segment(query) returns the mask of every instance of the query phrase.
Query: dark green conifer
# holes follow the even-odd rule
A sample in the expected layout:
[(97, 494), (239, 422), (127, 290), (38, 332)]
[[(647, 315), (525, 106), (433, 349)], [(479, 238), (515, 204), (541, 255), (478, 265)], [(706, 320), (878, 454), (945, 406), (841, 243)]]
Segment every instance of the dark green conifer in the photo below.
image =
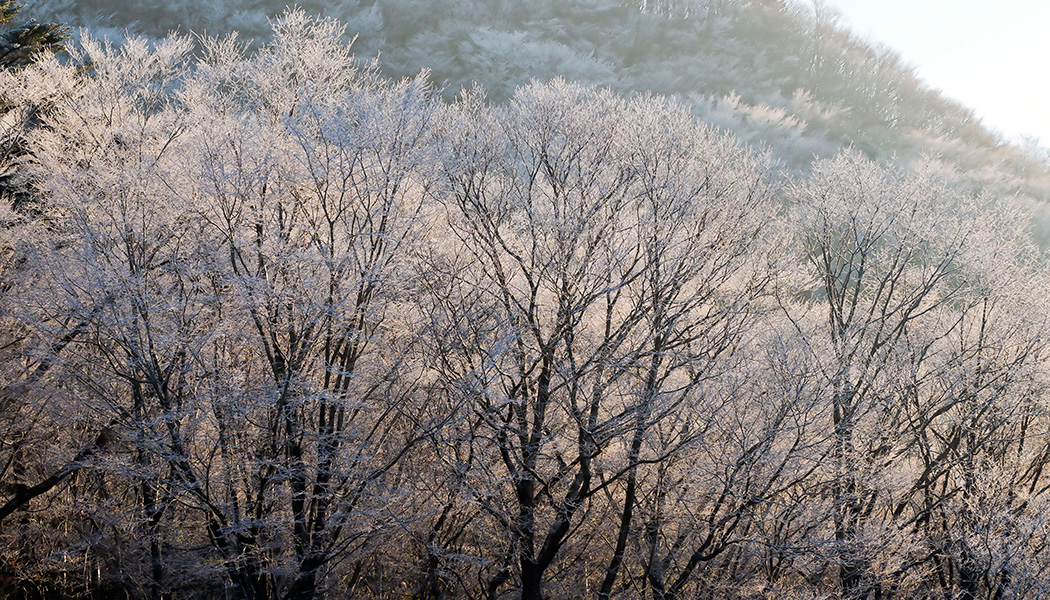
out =
[[(69, 32), (67, 27), (53, 23), (41, 23), (34, 21), (20, 24), (16, 22), (18, 14), (24, 6), (15, 0), (0, 0), (0, 69), (11, 71), (22, 70), (44, 55), (61, 52)], [(0, 197), (6, 197), (16, 210), (25, 210), (30, 204), (30, 194), (16, 177), (18, 163), (26, 154), (24, 133), (37, 125), (39, 106), (17, 106), (4, 97), (0, 97), (0, 117), (13, 113), (19, 117), (13, 122), (9, 122), (0, 134)]]
[(60, 52), (68, 36), (68, 27), (53, 23), (40, 23), (33, 21), (22, 24), (15, 24), (16, 17), (24, 5), (14, 0), (0, 0), (0, 26), (5, 29), (0, 35), (0, 68), (11, 70), (23, 68), (34, 61), (40, 54)]

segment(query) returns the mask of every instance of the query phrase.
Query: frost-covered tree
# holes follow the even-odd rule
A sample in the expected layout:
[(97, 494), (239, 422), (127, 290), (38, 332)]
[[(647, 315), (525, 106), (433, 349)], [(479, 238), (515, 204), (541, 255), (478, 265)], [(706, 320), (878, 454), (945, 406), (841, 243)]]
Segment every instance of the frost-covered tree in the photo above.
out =
[[(1041, 388), (1045, 324), (1034, 304), (1001, 313), (999, 307), (1014, 301), (1019, 290), (1046, 279), (1042, 269), (1032, 266), (1030, 250), (1020, 240), (1024, 223), (1003, 206), (991, 213), (949, 184), (945, 171), (932, 166), (908, 175), (848, 153), (818, 166), (814, 174), (796, 188), (798, 233), (805, 262), (800, 292), (818, 313), (796, 312), (800, 328), (804, 319), (822, 319), (825, 325), (808, 341), (829, 385), (834, 448), (827, 464), (836, 559), (843, 595), (857, 597), (914, 584), (913, 573), (930, 560), (945, 560), (932, 538), (917, 539), (909, 529), (929, 526), (935, 515), (969, 494), (953, 474), (970, 469), (970, 477), (977, 476), (973, 445), (998, 454), (1027, 435), (1002, 437), (1007, 423), (1020, 418), (1036, 429), (1046, 426), (1027, 398)], [(1000, 327), (1010, 332), (1010, 342), (995, 339)], [(957, 563), (945, 576), (948, 580), (961, 569)], [(932, 494), (917, 506), (920, 494)], [(886, 552), (902, 553), (889, 559)]]
[[(411, 291), (405, 262), (418, 238), (422, 201), (427, 198), (430, 120), (441, 111), (421, 80), (390, 84), (354, 64), (337, 26), (293, 12), (277, 23), (274, 43), (247, 57), (231, 41), (209, 42), (205, 57), (191, 62), (186, 39), (173, 39), (154, 48), (136, 39), (118, 49), (88, 41), (84, 49), (94, 68), (55, 108), (32, 143), (46, 168), (35, 171), (54, 231), (26, 242), (37, 282), (20, 297), (22, 319), (44, 351), (69, 336), (78, 351), (46, 356), (73, 379), (82, 403), (64, 408), (103, 424), (121, 440), (122, 450), (96, 469), (135, 500), (116, 507), (128, 532), (146, 546), (149, 595), (214, 576), (198, 568), (213, 555), (236, 596), (314, 598), (326, 584), (333, 564), (369, 544), (396, 514), (388, 498), (377, 504), (386, 479), (400, 460), (444, 418), (414, 400), (420, 381), (411, 352), (409, 317), (397, 308)], [(119, 587), (136, 584), (134, 567), (110, 573)]]
[[(759, 233), (772, 207), (761, 165), (727, 139), (697, 124), (681, 110), (647, 97), (625, 102), (609, 94), (558, 82), (519, 89), (508, 108), (487, 112), (474, 96), (465, 98), (448, 153), (450, 244), (441, 254), (433, 283), (441, 371), (449, 390), (468, 395), (474, 416), (470, 502), (477, 503), (500, 536), (499, 554), (481, 556), (492, 563), (485, 589), (491, 597), (509, 580), (523, 597), (540, 598), (545, 589), (568, 595), (579, 579), (595, 577), (583, 554), (602, 557), (599, 594), (607, 598), (617, 586), (640, 497), (651, 483), (642, 472), (675, 458), (705, 433), (697, 423), (705, 382), (714, 376), (715, 364), (741, 341), (762, 284), (761, 267), (750, 262), (761, 245)], [(595, 530), (598, 518), (615, 525), (614, 534)]]
[[(789, 178), (745, 140), (696, 121), (690, 107), (647, 94), (629, 98), (561, 80), (520, 86), (506, 103), (487, 101), (480, 88), (443, 101), (423, 74), (394, 81), (352, 56), (342, 27), (296, 10), (275, 21), (269, 41), (253, 48), (233, 37), (102, 43), (85, 37), (65, 62), (49, 57), (0, 76), (0, 95), (21, 102), (49, 102), (24, 138), (34, 160), (21, 162), (18, 183), (34, 192), (34, 211), (0, 211), (0, 356), (0, 583), (23, 595), (240, 598), (411, 597), (1032, 597), (1048, 588), (1046, 269), (1011, 202), (972, 193), (960, 174), (932, 163), (905, 170), (849, 152)], [(729, 96), (704, 110), (725, 123), (762, 123), (794, 144), (808, 127), (778, 105)], [(657, 19), (680, 2), (628, 7), (599, 0), (560, 8), (541, 2), (532, 15), (552, 28), (566, 15), (599, 13), (602, 19)], [(799, 92), (792, 105), (812, 118), (835, 110)], [(711, 2), (708, 16), (733, 30), (734, 5)], [(476, 6), (523, 18), (521, 7), (508, 2)]]
[[(10, 83), (5, 86), (7, 93), (0, 97), (0, 195), (19, 210), (24, 210), (31, 197), (24, 185), (14, 180), (18, 161), (26, 159), (24, 139), (26, 131), (38, 125), (38, 112), (47, 108), (51, 90), (36, 89), (27, 94), (24, 85)], [(55, 23), (40, 23), (33, 21), (16, 25), (16, 20), (23, 6), (12, 0), (7, 0), (0, 4), (0, 70), (9, 74), (26, 68), (46, 57), (61, 52), (68, 36), (68, 28)], [(16, 79), (24, 81), (29, 78), (15, 74)]]

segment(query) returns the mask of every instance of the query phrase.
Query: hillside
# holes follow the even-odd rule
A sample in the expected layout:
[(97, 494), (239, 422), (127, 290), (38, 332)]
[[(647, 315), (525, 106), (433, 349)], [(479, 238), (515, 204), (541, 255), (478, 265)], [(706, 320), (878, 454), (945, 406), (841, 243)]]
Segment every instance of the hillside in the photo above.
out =
[[(851, 144), (872, 157), (910, 162), (927, 153), (955, 163), (979, 186), (993, 188), (998, 194), (1019, 192), (1041, 202), (1050, 199), (1050, 173), (1045, 162), (1003, 140), (984, 127), (971, 110), (925, 86), (904, 59), (891, 50), (873, 45), (840, 26), (831, 11), (816, 11), (807, 3), (778, 0), (703, 0), (687, 1), (611, 0), (541, 1), (499, 0), (307, 0), (300, 3), (307, 13), (326, 15), (346, 25), (347, 35), (356, 35), (355, 52), (364, 57), (380, 56), (380, 68), (391, 77), (405, 77), (427, 68), (449, 98), (475, 82), (484, 87), (490, 100), (500, 101), (531, 79), (545, 81), (554, 77), (612, 89), (624, 95), (646, 92), (674, 96), (689, 103), (701, 119), (732, 131), (745, 141), (769, 145), (781, 161), (793, 169), (805, 168), (814, 156), (826, 157)], [(284, 2), (248, 0), (203, 3), (181, 0), (163, 3), (103, 0), (46, 0), (33, 6), (37, 18), (57, 20), (119, 38), (124, 31), (158, 38), (170, 31), (221, 33), (237, 31), (242, 39), (261, 40), (269, 36), (269, 18), (283, 10)]]
[[(913, 156), (949, 127), (901, 94), (874, 94), (868, 117), (856, 116), (860, 80), (839, 75), (800, 93), (790, 77), (850, 70), (850, 56), (817, 53), (773, 84), (762, 78), (792, 64), (771, 40), (795, 14), (780, 7), (618, 6), (594, 2), (513, 15), (512, 6), (470, 6), (478, 22), (452, 37), (450, 16), (400, 31), (374, 6), (371, 48), (412, 49), (382, 60), (389, 76), (428, 61), (434, 70), (395, 80), (356, 57), (339, 23), (290, 9), (252, 49), (229, 37), (136, 38), (117, 46), (85, 37), (62, 58), (50, 54), (0, 70), (5, 168), (12, 191), (0, 196), (0, 511), (0, 596), (27, 598), (227, 598), (253, 600), (346, 598), (847, 599), (1043, 597), (1050, 583), (1050, 267), (1011, 196), (974, 193), (981, 176), (1002, 189), (1039, 180), (1008, 178), (1012, 162), (971, 170)], [(945, 138), (955, 157), (1020, 156), (972, 123)], [(509, 88), (542, 55), (560, 77)], [(625, 48), (644, 30), (665, 58), (640, 45), (628, 69)], [(487, 89), (456, 91), (487, 64)], [(769, 59), (743, 65), (760, 39)], [(691, 48), (680, 70), (661, 61)], [(483, 26), (497, 21), (532, 27), (527, 32)]]

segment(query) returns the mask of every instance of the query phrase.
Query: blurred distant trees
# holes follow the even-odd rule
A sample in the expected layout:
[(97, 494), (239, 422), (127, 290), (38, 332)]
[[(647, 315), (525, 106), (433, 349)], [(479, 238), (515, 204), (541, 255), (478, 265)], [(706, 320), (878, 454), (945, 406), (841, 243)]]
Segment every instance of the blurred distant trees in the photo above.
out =
[[(926, 86), (900, 56), (845, 29), (831, 10), (818, 3), (775, 0), (588, 0), (558, 1), (376, 0), (310, 0), (299, 4), (306, 12), (338, 17), (355, 37), (357, 55), (382, 56), (381, 71), (391, 78), (412, 77), (425, 67), (447, 101), (475, 83), (484, 86), (491, 101), (503, 102), (534, 78), (544, 81), (556, 77), (614, 90), (625, 95), (652, 92), (678, 98), (701, 118), (751, 143), (769, 145), (781, 162), (797, 172), (805, 172), (815, 158), (831, 159), (843, 146), (854, 146), (873, 159), (921, 162), (923, 156), (936, 155), (953, 164), (975, 185), (1005, 195), (1019, 192), (1039, 200), (1050, 200), (1050, 170), (1036, 153), (1005, 142), (965, 107)], [(203, 3), (180, 0), (169, 2), (40, 0), (28, 8), (36, 18), (88, 26), (97, 34), (119, 39), (126, 30), (161, 39), (171, 31), (240, 32), (244, 41), (261, 44), (271, 37), (270, 22), (286, 4), (239, 0)], [(1038, 233), (1044, 242), (1050, 234), (1050, 216), (1040, 207)], [(780, 113), (784, 119), (753, 118)]]

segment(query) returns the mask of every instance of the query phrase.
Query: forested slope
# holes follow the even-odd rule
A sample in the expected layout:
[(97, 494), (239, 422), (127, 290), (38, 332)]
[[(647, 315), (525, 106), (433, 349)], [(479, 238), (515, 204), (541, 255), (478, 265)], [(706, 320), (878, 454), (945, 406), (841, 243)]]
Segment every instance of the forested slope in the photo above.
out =
[[(702, 100), (595, 88), (562, 79), (443, 96), (426, 74), (394, 79), (354, 56), (338, 23), (293, 10), (250, 50), (228, 37), (134, 39), (116, 47), (87, 38), (59, 60), (50, 55), (0, 71), (5, 172), (19, 193), (4, 192), (0, 221), (0, 592), (18, 597), (310, 599), (323, 597), (516, 598), (1034, 598), (1050, 591), (1050, 293), (1050, 269), (1030, 234), (1030, 217), (995, 185), (979, 189), (953, 162), (919, 158), (888, 164), (882, 143), (840, 150), (830, 136), (794, 132), (830, 156), (794, 165), (729, 128), (697, 120), (697, 111), (758, 131), (722, 104), (704, 113)], [(611, 19), (696, 27), (711, 15), (657, 14), (597, 2), (523, 12), (568, 41), (586, 37), (552, 25), (578, 11)], [(607, 64), (596, 35), (589, 65)]]
[[(425, 67), (449, 98), (477, 81), (495, 102), (508, 98), (519, 84), (556, 77), (629, 94), (648, 92), (675, 96), (688, 103), (702, 119), (735, 132), (742, 140), (771, 145), (780, 160), (794, 169), (804, 169), (815, 156), (828, 157), (850, 144), (873, 157), (907, 162), (929, 153), (954, 162), (978, 185), (1009, 193), (1017, 191), (1038, 200), (1050, 200), (1050, 178), (1045, 161), (1005, 144), (982, 126), (971, 110), (924, 86), (900, 55), (861, 39), (839, 25), (832, 11), (808, 3), (779, 0), (574, 0), (569, 2), (553, 0), (307, 0), (298, 4), (309, 13), (333, 17), (346, 25), (359, 57), (381, 55), (380, 68), (390, 77), (413, 76)], [(172, 30), (220, 34), (238, 30), (243, 39), (268, 39), (269, 18), (283, 10), (284, 4), (242, 0), (216, 2), (172, 1), (167, 3), (45, 0), (34, 5), (38, 17), (99, 28), (120, 39), (125, 29), (159, 38)]]

